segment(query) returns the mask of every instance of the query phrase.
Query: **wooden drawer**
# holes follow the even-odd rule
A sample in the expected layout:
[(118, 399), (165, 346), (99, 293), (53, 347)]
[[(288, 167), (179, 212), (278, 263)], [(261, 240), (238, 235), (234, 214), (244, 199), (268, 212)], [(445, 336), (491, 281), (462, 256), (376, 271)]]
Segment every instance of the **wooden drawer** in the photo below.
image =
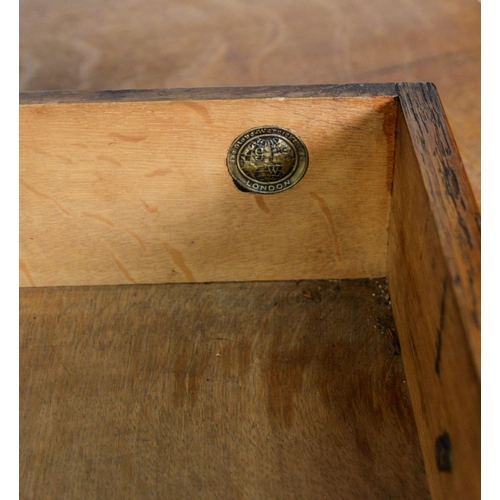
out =
[[(480, 470), (480, 216), (434, 85), (425, 83), (138, 91), (22, 93), (20, 130), (21, 423), (21, 496), (25, 498), (117, 498), (426, 498), (479, 498)], [(290, 189), (276, 194), (243, 192), (236, 188), (225, 163), (232, 141), (248, 129), (273, 126), (293, 130), (306, 144), (310, 162), (304, 178)]]

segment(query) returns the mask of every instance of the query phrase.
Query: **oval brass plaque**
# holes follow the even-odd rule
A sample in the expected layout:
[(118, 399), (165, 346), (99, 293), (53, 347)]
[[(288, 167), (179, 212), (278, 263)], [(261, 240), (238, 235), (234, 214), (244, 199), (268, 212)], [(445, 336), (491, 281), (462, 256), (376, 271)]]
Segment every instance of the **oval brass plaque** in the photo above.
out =
[(306, 172), (308, 165), (308, 151), (303, 141), (293, 131), (277, 126), (262, 126), (250, 129), (238, 136), (233, 142), (228, 152), (227, 159), (227, 166), (230, 173), (237, 185), (244, 190), (262, 194), (273, 194), (287, 190), (300, 181)]

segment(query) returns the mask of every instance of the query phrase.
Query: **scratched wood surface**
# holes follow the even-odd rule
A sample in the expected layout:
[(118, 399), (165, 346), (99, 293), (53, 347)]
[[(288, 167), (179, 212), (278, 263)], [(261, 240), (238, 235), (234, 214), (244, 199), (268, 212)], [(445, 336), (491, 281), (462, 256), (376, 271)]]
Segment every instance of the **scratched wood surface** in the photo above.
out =
[(170, 498), (284, 499), (301, 498), (375, 499), (402, 498), (422, 500), (429, 497), (408, 391), (393, 325), (386, 283), (382, 280), (140, 285), (116, 287), (34, 288), (21, 290), (20, 422), (21, 426), (20, 486), (22, 499), (115, 499)]
[(399, 88), (401, 107), (398, 125), (389, 243), (388, 278), (401, 347), (429, 482), (433, 499), (479, 499), (481, 495), (481, 444), (480, 323), (481, 319), (480, 220), (477, 208), (439, 99), (433, 86), (424, 84), (401, 84)]
[[(143, 101), (134, 92), (127, 94), (132, 102), (115, 101), (112, 96), (81, 97), (84, 102), (22, 104), (20, 114), (20, 281), (22, 286), (46, 286), (219, 281), (356, 278), (384, 276), (386, 272), (388, 224), (394, 150), (396, 103), (393, 96), (371, 95), (369, 88), (310, 89), (311, 97), (244, 98), (244, 91), (232, 100), (233, 89), (222, 100), (219, 91), (213, 100), (207, 90), (204, 100), (165, 100), (169, 93), (159, 93), (156, 100)], [(271, 196), (241, 192), (235, 186), (226, 166), (227, 153), (235, 137), (253, 127), (276, 124), (295, 131), (307, 146), (310, 163), (305, 177), (290, 190)]]
[(278, 0), (258, 0), (250, 2), (227, 0), (147, 0), (90, 0), (75, 2), (64, 0), (21, 0), (20, 5), (20, 90), (45, 90), (149, 88), (342, 83), (398, 81), (433, 81), (438, 87), (476, 196), (480, 200), (480, 4), (475, 0), (374, 0), (369, 2), (358, 0), (290, 0), (285, 3)]

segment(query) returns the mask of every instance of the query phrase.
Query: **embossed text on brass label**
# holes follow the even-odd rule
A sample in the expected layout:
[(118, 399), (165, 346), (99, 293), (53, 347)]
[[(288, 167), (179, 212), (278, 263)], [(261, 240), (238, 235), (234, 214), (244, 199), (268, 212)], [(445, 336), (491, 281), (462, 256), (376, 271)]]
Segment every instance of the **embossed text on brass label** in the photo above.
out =
[(239, 136), (233, 141), (227, 156), (227, 165), (230, 173), (238, 186), (244, 190), (264, 194), (271, 194), (283, 191), (295, 185), (305, 174), (308, 164), (308, 151), (302, 140), (293, 131), (277, 126), (263, 126), (250, 129)]

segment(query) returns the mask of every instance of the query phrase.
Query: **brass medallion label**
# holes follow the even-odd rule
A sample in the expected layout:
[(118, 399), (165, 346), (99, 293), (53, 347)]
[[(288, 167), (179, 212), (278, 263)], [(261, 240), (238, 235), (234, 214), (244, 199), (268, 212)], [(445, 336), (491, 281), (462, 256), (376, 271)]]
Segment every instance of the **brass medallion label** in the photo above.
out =
[(237, 185), (244, 190), (262, 194), (274, 194), (290, 188), (302, 179), (307, 169), (308, 163), (308, 152), (304, 143), (293, 131), (276, 126), (263, 126), (250, 129), (239, 136), (234, 140), (228, 152), (227, 159), (227, 166), (230, 173)]

